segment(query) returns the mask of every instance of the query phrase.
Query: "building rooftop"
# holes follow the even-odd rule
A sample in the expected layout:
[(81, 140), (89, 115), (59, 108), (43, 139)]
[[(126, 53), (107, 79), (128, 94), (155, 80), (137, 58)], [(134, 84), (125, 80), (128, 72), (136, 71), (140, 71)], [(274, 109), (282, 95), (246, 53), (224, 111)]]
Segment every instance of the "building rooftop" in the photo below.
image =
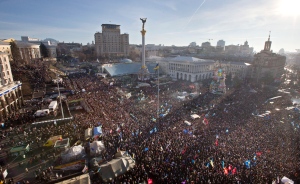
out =
[(100, 26), (119, 26), (121, 25), (113, 24), (103, 24)]
[(222, 61), (221, 64), (227, 64), (240, 65), (247, 65), (248, 67), (249, 63), (234, 61)]
[(7, 42), (0, 41), (0, 45), (11, 45), (9, 44), (11, 43)]
[(28, 42), (19, 41), (16, 41), (17, 46), (20, 47), (38, 47), (41, 45), (37, 44)]
[(13, 90), (17, 88), (17, 87), (22, 85), (23, 84), (19, 81), (15, 81), (5, 86), (0, 87), (0, 96), (1, 96), (8, 93)]
[[(141, 67), (141, 63), (120, 63), (118, 64), (112, 64), (104, 65), (103, 67), (109, 75), (113, 77), (114, 76), (118, 76), (132, 74), (137, 74), (139, 71)], [(157, 64), (155, 63), (146, 63), (147, 68), (150, 73), (155, 73), (154, 69)]]
[(168, 61), (175, 62), (180, 62), (184, 63), (182, 62), (195, 63), (214, 63), (214, 61), (213, 60), (205, 59), (201, 59), (193, 57), (187, 56), (178, 56), (174, 58), (172, 58)]

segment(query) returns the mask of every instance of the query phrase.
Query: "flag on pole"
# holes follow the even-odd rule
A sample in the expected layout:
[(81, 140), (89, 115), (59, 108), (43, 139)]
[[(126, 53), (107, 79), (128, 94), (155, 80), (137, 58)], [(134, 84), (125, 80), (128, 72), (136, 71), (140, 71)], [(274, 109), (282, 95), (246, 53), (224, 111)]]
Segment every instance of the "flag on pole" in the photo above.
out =
[(87, 168), (86, 164), (82, 171), (82, 173), (86, 173), (88, 170), (88, 166)]
[(157, 64), (154, 69), (154, 70), (158, 70), (159, 68), (159, 63), (157, 63)]

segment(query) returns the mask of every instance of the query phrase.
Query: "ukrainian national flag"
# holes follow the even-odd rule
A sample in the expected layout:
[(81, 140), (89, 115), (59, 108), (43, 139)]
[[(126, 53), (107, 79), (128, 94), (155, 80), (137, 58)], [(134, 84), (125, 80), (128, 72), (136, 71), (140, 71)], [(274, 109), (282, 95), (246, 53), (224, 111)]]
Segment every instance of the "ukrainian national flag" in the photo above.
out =
[(159, 63), (157, 63), (157, 64), (154, 69), (154, 70), (158, 70), (159, 68)]

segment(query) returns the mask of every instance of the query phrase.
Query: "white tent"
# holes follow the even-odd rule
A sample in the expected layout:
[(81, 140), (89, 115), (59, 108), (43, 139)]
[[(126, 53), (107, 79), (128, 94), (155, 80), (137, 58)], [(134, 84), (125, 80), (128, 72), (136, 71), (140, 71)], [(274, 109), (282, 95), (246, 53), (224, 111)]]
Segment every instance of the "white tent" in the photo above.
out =
[(196, 119), (201, 117), (200, 116), (196, 114), (192, 114), (191, 117), (192, 119)]
[(185, 120), (184, 123), (189, 126), (191, 126), (191, 123), (190, 122)]
[(73, 160), (77, 160), (76, 159), (84, 157), (85, 153), (86, 155), (85, 151), (84, 147), (83, 147), (80, 145), (76, 146), (74, 146), (69, 149), (61, 155), (62, 159), (64, 163), (67, 162), (69, 162)]
[(282, 183), (287, 184), (294, 184), (294, 181), (284, 176), (281, 180)]
[(113, 179), (118, 176), (123, 174), (135, 166), (135, 161), (129, 156), (128, 156), (122, 152), (119, 152), (114, 156), (118, 158), (114, 159), (107, 163), (100, 166), (101, 170), (100, 168), (99, 176), (105, 181), (109, 181)]
[(137, 88), (142, 87), (148, 87), (152, 86), (148, 83), (139, 83), (137, 86)]
[(90, 146), (90, 155), (96, 155), (100, 154), (104, 149), (105, 151), (105, 147), (103, 143), (101, 142), (103, 141), (95, 141), (91, 143)]
[(185, 96), (177, 96), (177, 99), (184, 100), (185, 98)]

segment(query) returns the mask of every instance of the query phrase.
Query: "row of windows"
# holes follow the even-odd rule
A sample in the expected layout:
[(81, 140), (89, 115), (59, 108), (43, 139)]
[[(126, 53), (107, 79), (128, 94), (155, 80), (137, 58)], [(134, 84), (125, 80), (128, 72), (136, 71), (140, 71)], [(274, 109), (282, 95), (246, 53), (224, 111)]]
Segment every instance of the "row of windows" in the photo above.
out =
[(179, 71), (187, 72), (192, 73), (196, 73), (205, 71), (209, 70), (209, 66), (207, 65), (200, 65), (202, 66), (198, 65), (196, 66), (181, 64), (175, 64), (171, 63), (169, 66), (169, 69)]

